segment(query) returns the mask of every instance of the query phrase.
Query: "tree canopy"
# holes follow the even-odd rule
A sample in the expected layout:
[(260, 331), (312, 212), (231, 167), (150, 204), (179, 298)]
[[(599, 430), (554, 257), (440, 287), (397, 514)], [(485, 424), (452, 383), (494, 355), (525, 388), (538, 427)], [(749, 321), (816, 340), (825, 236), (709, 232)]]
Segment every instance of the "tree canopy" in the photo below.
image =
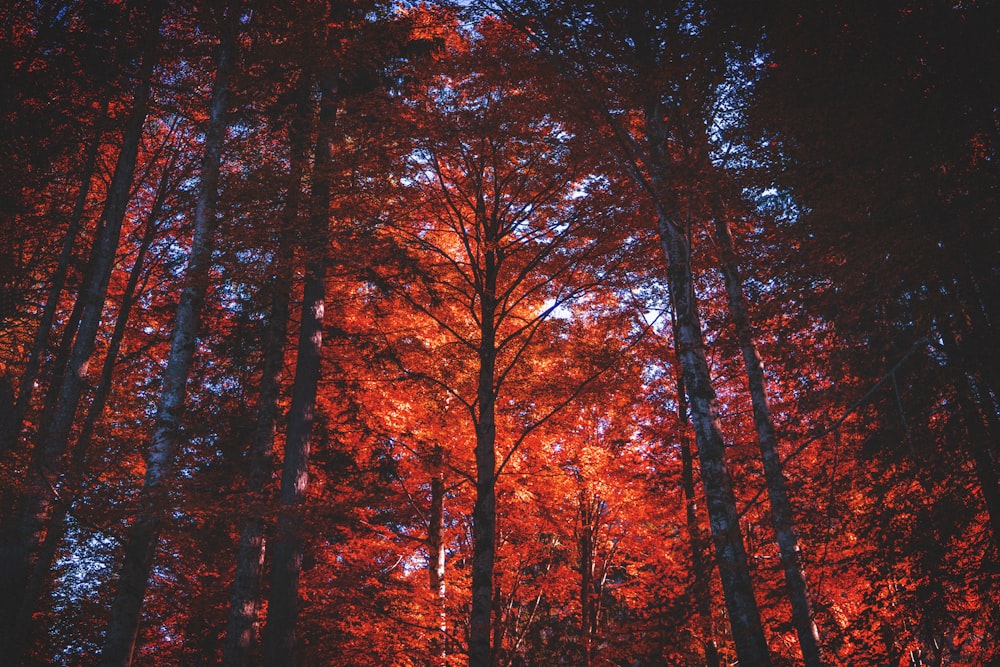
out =
[(1000, 661), (1000, 415), (998, 187), (1000, 15), (992, 2), (825, 2), (490, 0), (469, 3), (312, 0), (130, 3), (68, 0), (5, 4), (0, 45), (0, 413), (0, 650), (10, 664), (166, 664), (525, 667), (529, 665), (986, 665)]

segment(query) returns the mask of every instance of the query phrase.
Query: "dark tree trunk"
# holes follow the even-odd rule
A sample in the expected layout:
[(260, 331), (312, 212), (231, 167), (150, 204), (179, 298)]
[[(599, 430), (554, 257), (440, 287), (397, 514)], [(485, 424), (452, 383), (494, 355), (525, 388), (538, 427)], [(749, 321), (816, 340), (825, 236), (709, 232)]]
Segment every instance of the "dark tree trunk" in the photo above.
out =
[(96, 425), (103, 413), (111, 392), (115, 365), (123, 342), (131, 311), (137, 299), (137, 292), (143, 271), (145, 259), (158, 227), (158, 220), (168, 189), (171, 173), (172, 162), (165, 170), (154, 202), (148, 214), (144, 233), (126, 285), (102, 369), (100, 382), (89, 408), (76, 445), (73, 451), (66, 482), (62, 487), (47, 524), (46, 533), (28, 581), (14, 629), (15, 643), (9, 654), (13, 664), (18, 664), (34, 638), (33, 615), (52, 569), (56, 551), (67, 531), (66, 521), (73, 504), (79, 496), (86, 473), (87, 456)]
[[(294, 236), (298, 221), (301, 195), (301, 185), (308, 132), (308, 113), (307, 100), (299, 99), (297, 111), (298, 118), (289, 129), (290, 159), (289, 182), (277, 251), (272, 273), (271, 313), (266, 338), (255, 429), (249, 452), (248, 499), (249, 515), (241, 528), (222, 663), (228, 667), (248, 665), (253, 639), (253, 626), (257, 618), (261, 579), (265, 553), (265, 522), (263, 517), (267, 500), (266, 488), (272, 473), (272, 452), (279, 407), (281, 380), (289, 316), (289, 305), (295, 249)], [(309, 92), (303, 87), (303, 97)]]
[(8, 427), (0, 435), (0, 454), (16, 445), (20, 435), (38, 377), (42, 357), (50, 337), (60, 297), (64, 289), (69, 266), (84, 216), (86, 205), (94, 175), (108, 103), (105, 98), (99, 119), (94, 129), (94, 135), (88, 148), (80, 178), (81, 182), (57, 264), (25, 369), (19, 383), (17, 396)]
[(715, 221), (715, 228), (726, 289), (729, 310), (733, 321), (747, 376), (758, 441), (770, 503), (772, 523), (779, 548), (780, 558), (792, 611), (792, 623), (796, 630), (806, 667), (821, 667), (823, 663), (819, 647), (819, 634), (812, 617), (812, 608), (802, 564), (798, 539), (794, 529), (794, 516), (787, 492), (786, 482), (777, 448), (777, 439), (767, 394), (763, 368), (753, 337), (743, 291), (743, 283), (729, 225), (720, 210)]
[[(493, 605), (493, 576), (496, 542), (495, 449), (496, 439), (495, 410), (496, 394), (495, 387), (496, 339), (495, 325), (498, 266), (495, 251), (487, 250), (485, 254), (484, 281), (481, 297), (481, 334), (477, 396), (479, 412), (475, 427), (476, 495), (473, 511), (473, 534), (472, 599), (469, 636), (469, 667), (489, 667), (493, 664), (490, 636)], [(485, 238), (487, 246), (494, 241), (496, 234), (487, 228)], [(476, 214), (489, 226), (481, 211)]]
[(179, 438), (186, 393), (186, 384), (196, 345), (202, 307), (209, 281), (222, 150), (226, 127), (226, 110), (229, 79), (235, 56), (238, 12), (231, 10), (225, 21), (218, 51), (216, 77), (214, 84), (201, 166), (201, 178), (195, 215), (193, 239), (171, 338), (171, 346), (163, 375), (156, 421), (146, 459), (146, 473), (135, 520), (128, 533), (123, 562), (100, 661), (103, 667), (130, 665), (138, 630), (142, 606), (167, 506), (167, 486)]
[(697, 308), (690, 257), (690, 241), (673, 216), (667, 177), (667, 133), (664, 124), (664, 110), (655, 102), (646, 111), (645, 118), (650, 154), (650, 178), (657, 198), (655, 202), (661, 243), (668, 263), (668, 281), (677, 319), (677, 347), (691, 408), (691, 420), (695, 431), (712, 535), (733, 638), (741, 664), (765, 667), (772, 663), (764, 635), (751, 578), (718, 416), (718, 404), (705, 355), (705, 343)]
[(941, 322), (940, 328), (955, 382), (955, 389), (960, 412), (967, 434), (966, 446), (972, 459), (976, 478), (982, 494), (990, 522), (994, 544), (1000, 554), (1000, 485), (991, 448), (990, 433), (975, 397), (974, 385), (970, 379), (960, 346), (949, 323)]
[(581, 620), (580, 624), (583, 659), (582, 663), (583, 667), (590, 667), (592, 663), (592, 637), (596, 624), (593, 611), (594, 540), (596, 513), (592, 511), (591, 502), (584, 491), (580, 493), (580, 533), (579, 537), (580, 559), (580, 586)]
[(438, 667), (445, 665), (447, 658), (447, 625), (445, 569), (446, 565), (446, 553), (444, 537), (444, 512), (445, 484), (443, 470), (443, 453), (440, 446), (435, 446), (432, 458), (434, 468), (431, 483), (431, 500), (427, 543), (429, 583), (435, 606), (437, 621), (437, 627), (432, 637), (430, 649), (431, 657), (429, 664)]
[(270, 587), (264, 639), (264, 664), (270, 667), (282, 667), (296, 664), (295, 637), (298, 608), (298, 588), (302, 562), (302, 543), (303, 508), (309, 477), (309, 458), (315, 403), (321, 371), (325, 295), (326, 255), (329, 243), (331, 176), (331, 136), (336, 110), (333, 86), (322, 86), (319, 127), (313, 171), (309, 221), (305, 245), (313, 253), (306, 265), (295, 376), (288, 418), (280, 495), (277, 532), (272, 550)]
[(80, 325), (60, 388), (58, 406), (48, 421), (34, 452), (34, 459), (13, 528), (4, 537), (0, 550), (0, 629), (0, 651), (16, 640), (10, 634), (21, 606), (30, 572), (32, 554), (39, 542), (39, 536), (51, 503), (53, 484), (62, 470), (62, 459), (66, 449), (70, 429), (83, 388), (89, 359), (93, 352), (132, 183), (144, 123), (148, 110), (153, 71), (158, 59), (159, 28), (163, 2), (153, 2), (149, 9), (150, 26), (139, 76), (139, 83), (127, 121), (120, 151), (101, 220), (99, 236), (95, 241), (89, 275), (78, 298), (81, 315)]

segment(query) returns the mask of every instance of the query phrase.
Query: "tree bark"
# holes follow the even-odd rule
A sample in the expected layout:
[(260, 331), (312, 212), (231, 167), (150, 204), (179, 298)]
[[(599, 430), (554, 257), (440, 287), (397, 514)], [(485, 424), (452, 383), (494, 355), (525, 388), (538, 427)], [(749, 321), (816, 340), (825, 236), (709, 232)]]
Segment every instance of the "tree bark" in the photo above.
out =
[(82, 223), (97, 161), (108, 104), (105, 97), (99, 119), (86, 154), (80, 180), (80, 186), (46, 300), (26, 366), (19, 383), (17, 396), (8, 427), (0, 435), (0, 454), (16, 446), (31, 400), (38, 376), (42, 357), (50, 337), (59, 301), (65, 286), (69, 265)]
[(250, 448), (247, 496), (249, 513), (241, 529), (222, 662), (225, 666), (242, 666), (248, 664), (253, 643), (253, 625), (257, 619), (260, 586), (265, 553), (265, 523), (263, 515), (267, 500), (266, 488), (273, 470), (272, 457), (276, 423), (278, 415), (282, 373), (289, 316), (289, 302), (292, 283), (295, 248), (294, 236), (299, 216), (302, 179), (308, 133), (308, 89), (304, 85), (296, 111), (297, 117), (289, 129), (290, 160), (288, 188), (277, 250), (272, 273), (271, 313), (266, 338), (255, 429)]
[(435, 605), (436, 621), (436, 630), (432, 636), (430, 649), (431, 657), (429, 664), (435, 667), (441, 667), (447, 663), (447, 625), (445, 569), (446, 565), (446, 553), (444, 537), (444, 511), (445, 485), (443, 467), (443, 452), (438, 444), (432, 453), (433, 475), (431, 481), (431, 500), (428, 533), (428, 565), (429, 583)]
[(490, 635), (493, 604), (493, 574), (496, 544), (495, 452), (496, 436), (495, 413), (496, 393), (495, 389), (496, 335), (495, 327), (497, 278), (499, 269), (496, 254), (490, 247), (496, 240), (496, 234), (480, 209), (477, 214), (485, 225), (485, 261), (481, 299), (479, 362), (477, 397), (479, 412), (475, 428), (476, 496), (473, 511), (473, 536), (472, 597), (468, 651), (470, 667), (491, 667), (493, 651), (500, 647), (491, 647)]
[[(706, 667), (719, 667), (720, 663), (718, 648), (713, 629), (711, 603), (710, 569), (707, 565), (708, 561), (705, 539), (697, 513), (697, 499), (694, 474), (694, 463), (690, 440), (687, 397), (682, 374), (678, 369), (676, 381), (677, 416), (681, 427), (679, 438), (682, 466), (682, 486), (685, 502), (685, 515), (691, 547), (692, 569), (693, 580), (691, 589), (698, 612), (705, 663)], [(676, 314), (671, 310), (671, 319), (675, 344), (675, 355), (679, 366), (679, 352), (676, 347), (678, 336), (676, 328)]]
[(166, 196), (172, 164), (166, 167), (154, 202), (147, 217), (145, 228), (123, 295), (115, 325), (103, 365), (99, 386), (88, 409), (86, 418), (73, 451), (66, 482), (59, 490), (59, 495), (47, 524), (47, 528), (29, 579), (14, 628), (15, 643), (8, 654), (13, 664), (19, 664), (24, 652), (29, 649), (35, 634), (33, 616), (53, 565), (56, 551), (67, 530), (66, 520), (74, 503), (80, 494), (80, 489), (86, 474), (86, 460), (96, 425), (103, 413), (111, 392), (115, 366), (124, 338), (131, 311), (137, 299), (136, 294), (145, 263), (145, 259), (158, 227), (157, 223)]
[(798, 539), (794, 529), (794, 514), (787, 494), (786, 481), (777, 447), (777, 439), (768, 399), (762, 363), (753, 338), (743, 291), (743, 283), (728, 221), (720, 210), (715, 218), (715, 231), (726, 289), (728, 305), (741, 351), (749, 387), (755, 424), (771, 509), (772, 523), (779, 548), (780, 558), (792, 611), (792, 622), (797, 634), (805, 667), (821, 667), (823, 663), (819, 646), (819, 634), (812, 617), (812, 608), (802, 564)]
[(137, 635), (143, 602), (167, 505), (167, 485), (180, 435), (188, 375), (196, 346), (202, 306), (208, 285), (212, 253), (222, 149), (226, 127), (226, 110), (229, 80), (235, 57), (237, 27), (240, 13), (231, 8), (223, 26), (217, 57), (217, 66), (206, 132), (192, 242), (171, 338), (171, 346), (163, 375), (156, 421), (146, 460), (146, 473), (135, 520), (129, 531), (122, 569), (99, 664), (105, 667), (130, 665)]
[(592, 638), (596, 624), (596, 617), (593, 606), (594, 545), (594, 539), (598, 514), (595, 510), (597, 502), (590, 499), (585, 492), (581, 491), (579, 500), (580, 506), (580, 533), (579, 537), (580, 559), (580, 586), (581, 620), (580, 624), (582, 651), (583, 655), (582, 663), (583, 667), (591, 667), (592, 661)]
[(966, 446), (972, 459), (976, 478), (979, 485), (990, 522), (994, 545), (1000, 553), (1000, 480), (996, 472), (994, 459), (991, 449), (990, 433), (977, 403), (973, 384), (969, 377), (965, 358), (949, 322), (941, 322), (939, 324), (955, 383), (955, 389), (960, 413), (968, 436)]
[(764, 667), (772, 663), (763, 630), (752, 583), (718, 416), (718, 404), (705, 355), (705, 343), (697, 308), (690, 257), (690, 241), (674, 219), (667, 177), (667, 134), (664, 122), (664, 111), (657, 101), (647, 107), (645, 117), (649, 151), (650, 180), (656, 196), (655, 201), (660, 239), (668, 264), (668, 282), (677, 317), (677, 347), (691, 408), (691, 419), (694, 427), (713, 540), (734, 642), (740, 663)]
[(321, 85), (319, 128), (313, 170), (308, 237), (305, 247), (312, 248), (312, 255), (307, 264), (304, 281), (301, 321), (294, 384), (286, 431), (277, 532), (273, 546), (267, 618), (264, 636), (264, 665), (278, 667), (296, 664), (296, 626), (298, 610), (298, 586), (302, 563), (302, 511), (309, 479), (309, 459), (315, 403), (321, 370), (325, 300), (326, 256), (329, 243), (331, 176), (331, 136), (336, 110), (334, 85)]
[(101, 232), (95, 241), (89, 275), (78, 298), (82, 313), (79, 328), (60, 388), (58, 406), (45, 426), (35, 450), (26, 486), (13, 528), (4, 537), (0, 552), (0, 623), (4, 637), (0, 635), (0, 651), (17, 639), (9, 635), (21, 606), (30, 572), (32, 554), (39, 542), (39, 536), (53, 498), (52, 491), (55, 480), (62, 471), (62, 459), (68, 443), (69, 433), (85, 381), (89, 359), (93, 352), (135, 170), (139, 146), (148, 109), (153, 73), (159, 54), (159, 29), (164, 3), (158, 0), (149, 6), (149, 27), (139, 75), (139, 83), (126, 124), (121, 147), (99, 227)]

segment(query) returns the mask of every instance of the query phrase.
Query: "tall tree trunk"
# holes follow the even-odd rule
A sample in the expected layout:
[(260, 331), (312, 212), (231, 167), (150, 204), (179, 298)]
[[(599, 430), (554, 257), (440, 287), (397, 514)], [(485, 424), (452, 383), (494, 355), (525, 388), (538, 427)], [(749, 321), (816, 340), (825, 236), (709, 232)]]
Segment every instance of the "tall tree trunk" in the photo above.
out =
[(59, 301), (64, 288), (70, 262), (84, 216), (97, 161), (108, 104), (106, 97), (90, 144), (87, 149), (80, 180), (80, 186), (49, 290), (26, 366), (19, 383), (17, 397), (8, 427), (0, 435), (0, 454), (15, 446), (19, 438), (37, 380), (42, 358), (51, 333)]
[(239, 12), (231, 8), (223, 26), (217, 58), (217, 67), (207, 125), (192, 243), (171, 337), (171, 346), (163, 375), (156, 421), (146, 457), (146, 473), (134, 523), (129, 530), (123, 562), (100, 661), (103, 667), (130, 665), (138, 629), (142, 606), (167, 505), (167, 485), (179, 438), (185, 401), (187, 380), (196, 345), (202, 306), (208, 285), (214, 234), (221, 156), (226, 126), (226, 110), (229, 80), (235, 56)]
[(967, 436), (966, 446), (972, 459), (977, 481), (981, 490), (992, 530), (994, 544), (1000, 553), (1000, 480), (996, 472), (996, 466), (991, 449), (991, 438), (981, 410), (975, 399), (974, 387), (967, 371), (966, 360), (949, 322), (940, 322), (939, 326), (955, 382), (955, 390), (962, 420), (966, 428)]
[(158, 1), (149, 6), (149, 27), (139, 75), (139, 83), (126, 124), (121, 147), (102, 216), (99, 235), (95, 242), (88, 280), (84, 285), (78, 298), (82, 314), (79, 328), (61, 385), (58, 404), (35, 449), (33, 462), (14, 525), (5, 533), (0, 551), (0, 630), (0, 652), (15, 639), (10, 633), (21, 605), (30, 571), (31, 556), (39, 542), (39, 535), (52, 500), (52, 485), (62, 470), (62, 459), (66, 449), (70, 429), (83, 388), (89, 359), (93, 352), (128, 200), (144, 123), (148, 110), (153, 71), (159, 56), (159, 28), (164, 2)]
[(329, 243), (331, 176), (331, 141), (336, 109), (334, 85), (321, 85), (319, 128), (313, 170), (307, 245), (313, 254), (306, 265), (295, 376), (286, 432), (277, 533), (274, 541), (267, 618), (264, 635), (264, 665), (278, 667), (296, 664), (295, 652), (296, 646), (295, 636), (298, 608), (298, 587), (302, 561), (302, 513), (309, 477), (309, 458), (315, 403), (321, 371), (325, 296), (326, 258)]
[[(479, 365), (477, 394), (479, 413), (475, 428), (476, 495), (473, 511), (473, 532), (472, 599), (469, 636), (469, 667), (490, 667), (492, 663), (490, 635), (493, 604), (493, 576), (496, 542), (495, 447), (496, 436), (495, 413), (496, 392), (495, 387), (496, 342), (495, 320), (498, 267), (494, 250), (489, 249), (489, 244), (495, 241), (495, 234), (488, 228), (484, 237), (488, 248), (485, 252), (484, 282), (481, 293), (481, 340), (478, 353)], [(485, 213), (477, 210), (477, 215), (485, 222)]]
[(145, 259), (158, 227), (158, 220), (167, 193), (173, 162), (164, 171), (155, 200), (148, 214), (144, 233), (124, 291), (102, 370), (100, 382), (89, 408), (76, 445), (73, 451), (66, 482), (61, 487), (46, 528), (45, 536), (32, 569), (14, 628), (15, 644), (8, 654), (12, 664), (19, 664), (25, 651), (29, 649), (35, 636), (33, 615), (52, 569), (56, 551), (67, 530), (67, 519), (73, 504), (79, 496), (86, 473), (87, 456), (96, 425), (103, 413), (111, 392), (115, 366), (124, 338), (131, 311), (137, 299), (137, 291), (145, 263)]
[(658, 102), (650, 105), (645, 112), (646, 129), (649, 145), (649, 168), (651, 184), (654, 190), (660, 240), (668, 263), (668, 282), (677, 317), (677, 347), (690, 404), (716, 557), (737, 655), (741, 664), (766, 667), (771, 661), (754, 593), (729, 470), (725, 454), (725, 445), (719, 424), (718, 405), (705, 355), (705, 343), (697, 308), (690, 257), (690, 241), (674, 219), (668, 180), (667, 133), (664, 121), (664, 111)]
[(794, 529), (794, 516), (787, 492), (786, 482), (777, 448), (777, 440), (766, 388), (762, 364), (753, 337), (743, 291), (743, 283), (729, 225), (723, 212), (719, 210), (715, 219), (715, 229), (726, 289), (729, 310), (733, 321), (747, 376), (758, 441), (770, 503), (772, 523), (779, 548), (780, 558), (792, 611), (792, 622), (795, 627), (806, 667), (821, 667), (823, 663), (819, 647), (819, 634), (812, 617), (812, 608), (802, 564), (798, 539)]
[(592, 597), (594, 566), (594, 546), (593, 541), (595, 529), (595, 518), (591, 506), (591, 501), (585, 492), (580, 492), (580, 535), (579, 539), (580, 555), (580, 571), (581, 575), (580, 586), (581, 618), (580, 628), (583, 657), (582, 667), (590, 667), (592, 663), (592, 636), (595, 624), (592, 620)]
[(447, 660), (447, 625), (445, 569), (446, 565), (446, 553), (444, 537), (444, 510), (445, 488), (443, 465), (443, 450), (438, 444), (432, 454), (433, 475), (431, 481), (431, 500), (428, 533), (428, 565), (429, 583), (435, 607), (436, 621), (436, 628), (431, 640), (430, 650), (431, 656), (429, 664), (434, 667), (443, 667)]
[[(720, 661), (717, 642), (714, 635), (712, 619), (710, 573), (704, 534), (697, 513), (697, 498), (694, 474), (694, 463), (689, 432), (688, 405), (682, 372), (678, 368), (676, 384), (677, 417), (681, 427), (679, 438), (682, 466), (682, 488), (685, 501), (685, 515), (691, 547), (692, 584), (691, 589), (698, 612), (698, 618), (701, 628), (705, 667), (719, 667)], [(678, 335), (676, 329), (676, 316), (671, 305), (671, 321), (674, 333), (675, 355), (679, 364), (679, 352), (676, 346)]]
[(271, 311), (266, 338), (255, 429), (249, 452), (248, 499), (249, 514), (241, 528), (222, 663), (228, 667), (248, 665), (253, 639), (253, 625), (257, 619), (261, 579), (265, 553), (264, 508), (267, 502), (266, 488), (272, 472), (272, 455), (276, 423), (278, 415), (282, 373), (289, 316), (289, 305), (295, 249), (294, 237), (299, 217), (301, 186), (308, 134), (308, 89), (303, 85), (295, 119), (289, 129), (290, 160), (288, 188), (272, 275)]

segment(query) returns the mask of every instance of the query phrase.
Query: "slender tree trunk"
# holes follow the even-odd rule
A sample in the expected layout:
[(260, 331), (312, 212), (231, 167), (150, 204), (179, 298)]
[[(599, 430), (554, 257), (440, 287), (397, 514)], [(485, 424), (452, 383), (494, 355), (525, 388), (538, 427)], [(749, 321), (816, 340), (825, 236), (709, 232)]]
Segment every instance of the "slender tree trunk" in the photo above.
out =
[(718, 405), (705, 355), (705, 344), (697, 309), (690, 258), (690, 241), (674, 220), (666, 175), (669, 162), (664, 152), (667, 147), (667, 133), (664, 124), (664, 111), (658, 103), (650, 104), (645, 116), (650, 155), (650, 176), (657, 198), (655, 202), (661, 243), (668, 263), (668, 281), (677, 317), (677, 347), (690, 404), (715, 551), (736, 650), (741, 664), (765, 667), (772, 664), (753, 589), (729, 470), (725, 454), (725, 445), (719, 424)]
[(682, 483), (685, 500), (686, 520), (691, 544), (693, 585), (692, 589), (701, 627), (704, 664), (708, 667), (719, 667), (720, 661), (717, 642), (714, 635), (712, 620), (710, 574), (704, 535), (697, 517), (693, 457), (689, 438), (685, 432), (680, 441), (682, 464)]
[(309, 458), (315, 403), (321, 371), (325, 295), (326, 255), (329, 243), (331, 176), (331, 134), (335, 116), (334, 87), (323, 85), (321, 94), (319, 128), (313, 172), (307, 247), (313, 251), (307, 264), (304, 282), (301, 320), (294, 385), (286, 432), (277, 532), (273, 547), (267, 618), (264, 635), (264, 664), (270, 667), (282, 667), (295, 664), (295, 638), (298, 609), (298, 587), (302, 561), (302, 513), (309, 477)]
[(167, 505), (167, 484), (180, 434), (187, 380), (196, 345), (202, 307), (209, 280), (222, 149), (226, 127), (225, 115), (229, 80), (235, 56), (238, 12), (232, 10), (225, 20), (217, 56), (217, 67), (207, 127), (192, 242), (171, 338), (171, 346), (163, 375), (156, 421), (146, 459), (146, 473), (135, 520), (128, 533), (122, 569), (99, 664), (106, 667), (130, 664), (138, 630), (142, 606)]
[(428, 532), (428, 562), (429, 584), (434, 600), (436, 616), (436, 631), (432, 637), (430, 650), (431, 656), (429, 664), (435, 667), (441, 667), (447, 663), (447, 625), (445, 569), (446, 563), (446, 553), (444, 537), (444, 508), (445, 486), (443, 467), (443, 453), (440, 446), (435, 446), (432, 458), (434, 469), (431, 484), (431, 501)]
[[(479, 412), (475, 427), (476, 495), (473, 511), (473, 536), (472, 597), (469, 637), (469, 667), (490, 667), (492, 660), (490, 636), (493, 601), (493, 576), (496, 542), (495, 449), (496, 434), (495, 415), (496, 394), (495, 389), (496, 339), (495, 323), (498, 268), (495, 251), (487, 249), (485, 253), (484, 282), (481, 296), (481, 340), (479, 350), (479, 368), (477, 393)], [(495, 236), (488, 228), (485, 235), (487, 247)], [(485, 222), (485, 214), (480, 211), (476, 214)]]
[(19, 664), (35, 635), (33, 616), (52, 569), (56, 551), (67, 531), (66, 521), (72, 506), (79, 496), (86, 473), (87, 456), (96, 425), (103, 413), (111, 392), (115, 365), (122, 345), (131, 311), (137, 299), (136, 293), (143, 271), (146, 255), (155, 236), (158, 220), (170, 181), (171, 164), (165, 170), (156, 197), (147, 217), (145, 230), (125, 288), (115, 325), (103, 365), (100, 382), (89, 408), (71, 459), (66, 482), (61, 488), (47, 525), (45, 536), (28, 580), (14, 630), (15, 644), (8, 654), (13, 664)]
[(955, 389), (962, 418), (968, 436), (966, 445), (973, 461), (974, 469), (984, 500), (992, 531), (994, 544), (1000, 553), (1000, 485), (990, 444), (990, 434), (976, 401), (972, 383), (966, 370), (963, 355), (950, 324), (945, 321), (939, 324), (955, 380)]
[(819, 634), (812, 617), (812, 608), (802, 564), (798, 539), (794, 529), (794, 516), (787, 492), (786, 482), (777, 448), (777, 439), (767, 394), (763, 368), (753, 337), (743, 291), (743, 284), (728, 222), (720, 211), (715, 220), (715, 228), (726, 289), (729, 310), (734, 324), (747, 375), (758, 441), (770, 502), (772, 523), (779, 548), (780, 558), (792, 611), (792, 622), (795, 627), (806, 667), (821, 667), (823, 663), (819, 647)]
[[(687, 398), (682, 374), (678, 370), (677, 381), (677, 413), (681, 429), (679, 440), (682, 465), (682, 487), (685, 500), (685, 516), (691, 545), (693, 582), (691, 589), (698, 612), (699, 622), (701, 627), (705, 667), (719, 667), (720, 663), (718, 648), (713, 629), (711, 603), (710, 571), (705, 539), (697, 513), (697, 499), (694, 474), (694, 461), (690, 442)], [(675, 345), (678, 337), (676, 331), (676, 315), (672, 312)]]
[(17, 514), (16, 527), (4, 537), (0, 552), (0, 630), (0, 651), (16, 639), (9, 634), (22, 603), (26, 583), (30, 575), (31, 554), (39, 543), (39, 536), (51, 503), (53, 484), (62, 470), (62, 459), (66, 449), (70, 430), (86, 377), (88, 361), (93, 352), (136, 164), (138, 149), (148, 108), (153, 71), (158, 59), (159, 26), (164, 3), (154, 1), (149, 8), (149, 29), (139, 75), (139, 83), (126, 124), (122, 143), (94, 247), (88, 280), (84, 285), (78, 298), (82, 313), (79, 328), (60, 388), (58, 406), (46, 424), (34, 454), (34, 460)]
[(0, 454), (15, 446), (19, 438), (37, 380), (42, 357), (50, 337), (60, 297), (64, 289), (69, 266), (82, 223), (94, 175), (108, 104), (105, 99), (91, 142), (87, 149), (82, 172), (80, 186), (55, 270), (25, 370), (20, 380), (17, 396), (8, 428), (0, 435)]
[(581, 637), (583, 657), (582, 667), (590, 667), (592, 663), (592, 650), (591, 641), (594, 628), (591, 622), (592, 610), (592, 596), (594, 565), (594, 518), (591, 511), (590, 501), (585, 492), (581, 492), (580, 497), (580, 568), (581, 577), (580, 586), (581, 616)]
[(248, 498), (249, 514), (241, 529), (222, 662), (227, 667), (248, 665), (253, 641), (253, 624), (257, 621), (258, 604), (265, 551), (265, 531), (264, 508), (267, 502), (266, 489), (272, 473), (272, 455), (276, 423), (278, 415), (282, 373), (289, 316), (289, 305), (295, 249), (294, 237), (299, 215), (302, 177), (308, 131), (308, 89), (303, 85), (302, 98), (298, 101), (297, 118), (289, 129), (290, 159), (289, 182), (276, 256), (272, 273), (271, 313), (266, 338), (255, 429), (249, 452)]

